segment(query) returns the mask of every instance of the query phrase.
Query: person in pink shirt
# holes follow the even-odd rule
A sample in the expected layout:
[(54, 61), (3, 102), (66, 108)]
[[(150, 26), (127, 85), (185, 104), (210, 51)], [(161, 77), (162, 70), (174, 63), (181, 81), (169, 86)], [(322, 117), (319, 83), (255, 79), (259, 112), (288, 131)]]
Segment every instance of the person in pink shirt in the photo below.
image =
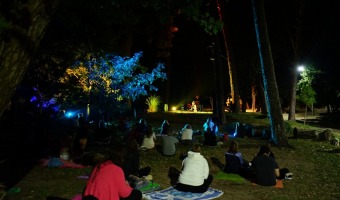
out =
[(123, 154), (122, 150), (124, 147), (120, 144), (115, 144), (112, 148), (108, 159), (102, 162), (95, 166), (88, 181), (85, 189), (83, 195), (83, 199), (113, 200), (142, 200), (142, 195), (141, 191), (131, 188), (127, 181), (126, 181), (122, 167), (123, 165)]

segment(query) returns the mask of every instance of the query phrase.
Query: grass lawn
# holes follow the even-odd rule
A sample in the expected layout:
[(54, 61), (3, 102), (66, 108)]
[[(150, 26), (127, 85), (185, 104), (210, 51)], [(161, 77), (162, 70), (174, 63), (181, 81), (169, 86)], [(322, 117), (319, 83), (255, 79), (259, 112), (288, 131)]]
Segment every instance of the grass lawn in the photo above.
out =
[[(269, 187), (255, 186), (246, 181), (241, 184), (223, 180), (214, 179), (211, 187), (224, 191), (224, 194), (218, 199), (273, 199), (277, 200), (292, 199), (340, 199), (340, 177), (339, 173), (340, 159), (340, 148), (336, 147), (324, 142), (321, 142), (310, 139), (289, 139), (290, 147), (280, 148), (272, 146), (272, 150), (280, 167), (287, 167), (293, 174), (293, 180), (284, 180), (284, 188), (280, 189)], [(6, 195), (6, 198), (10, 200), (24, 200), (28, 199), (39, 200), (45, 200), (47, 196), (53, 196), (71, 199), (77, 194), (81, 193), (87, 181), (76, 178), (79, 176), (90, 174), (91, 168), (76, 169), (58, 168), (47, 168), (36, 164), (19, 183), (14, 187), (21, 187), (21, 192)], [(141, 166), (151, 166), (152, 170), (151, 173), (155, 181), (165, 188), (170, 187), (170, 180), (167, 176), (168, 167), (173, 166), (180, 170), (181, 164), (179, 157), (181, 153), (187, 151), (191, 147), (178, 145), (178, 150), (176, 155), (172, 157), (164, 157), (155, 150), (141, 151)], [(164, 119), (169, 120), (172, 130), (180, 130), (187, 123), (191, 124), (194, 130), (200, 129), (208, 116), (203, 114), (184, 114), (162, 113), (156, 113), (145, 116), (148, 123), (155, 127), (159, 127)], [(265, 144), (264, 140), (257, 138), (235, 138), (239, 144), (239, 151), (242, 152), (244, 159), (251, 160), (258, 150), (260, 145)], [(220, 170), (217, 166), (213, 164), (210, 158), (215, 156), (224, 164), (224, 153), (227, 149), (230, 141), (216, 147), (202, 147), (202, 153), (208, 160), (211, 174), (216, 175)], [(227, 117), (228, 122), (233, 122), (238, 121), (242, 123), (247, 123), (259, 126), (263, 126), (268, 124), (267, 118), (261, 118), (259, 114), (242, 113), (240, 114), (229, 114), (228, 112)], [(292, 125), (302, 129), (315, 128), (293, 123)]]

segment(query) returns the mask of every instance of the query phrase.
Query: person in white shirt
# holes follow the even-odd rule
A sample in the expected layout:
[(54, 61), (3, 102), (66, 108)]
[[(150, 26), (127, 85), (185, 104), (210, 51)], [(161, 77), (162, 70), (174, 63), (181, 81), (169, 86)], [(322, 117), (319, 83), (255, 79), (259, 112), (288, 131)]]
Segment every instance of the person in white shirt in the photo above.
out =
[(141, 147), (143, 147), (147, 149), (151, 149), (155, 147), (155, 143), (156, 139), (155, 133), (153, 131), (151, 126), (149, 124), (148, 129), (148, 130), (145, 136), (144, 137)]
[(209, 174), (209, 166), (207, 161), (200, 153), (200, 144), (194, 144), (192, 150), (188, 152), (188, 156), (183, 160), (182, 165), (182, 171), (179, 176), (178, 181), (174, 187), (180, 191), (198, 193), (203, 193), (207, 191), (213, 179), (213, 176)]
[(193, 132), (192, 128), (190, 124), (186, 124), (182, 129), (182, 130), (180, 131), (181, 143), (188, 144), (192, 144), (193, 138)]

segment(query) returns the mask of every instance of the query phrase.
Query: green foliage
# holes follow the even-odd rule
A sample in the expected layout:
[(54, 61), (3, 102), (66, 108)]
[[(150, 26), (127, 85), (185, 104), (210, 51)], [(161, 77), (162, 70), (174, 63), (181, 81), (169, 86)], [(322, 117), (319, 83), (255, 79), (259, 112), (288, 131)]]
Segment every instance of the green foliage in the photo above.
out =
[[(216, 35), (218, 32), (222, 30), (223, 26), (223, 22), (220, 20), (216, 20), (209, 12), (205, 11), (203, 11), (202, 7), (207, 6), (201, 1), (194, 0), (194, 2), (189, 0), (187, 5), (183, 5), (180, 9), (182, 14), (190, 19), (195, 22), (204, 29), (205, 32), (212, 35)], [(216, 9), (218, 8), (213, 8)]]
[(311, 107), (315, 102), (316, 104), (316, 98), (315, 100), (316, 93), (312, 87), (311, 85), (305, 84), (307, 85), (304, 84), (300, 85), (300, 92), (298, 96), (297, 95), (297, 99), (303, 102), (306, 106)]
[(146, 111), (151, 112), (157, 112), (158, 110), (159, 104), (160, 106), (161, 101), (160, 97), (155, 95), (152, 95), (146, 99), (146, 103), (148, 106), (148, 110)]
[(301, 78), (297, 85), (298, 89), (297, 99), (303, 102), (306, 106), (311, 107), (315, 102), (316, 104), (316, 94), (317, 94), (313, 88), (313, 80), (315, 79), (315, 75), (320, 73), (320, 71), (315, 69), (314, 67), (310, 67), (301, 73)]

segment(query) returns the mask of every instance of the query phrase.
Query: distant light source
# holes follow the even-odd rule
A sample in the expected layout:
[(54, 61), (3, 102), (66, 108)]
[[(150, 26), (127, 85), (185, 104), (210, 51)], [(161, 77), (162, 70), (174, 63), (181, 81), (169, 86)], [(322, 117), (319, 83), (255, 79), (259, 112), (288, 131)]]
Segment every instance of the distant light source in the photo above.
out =
[(172, 111), (176, 111), (178, 109), (176, 107), (172, 107)]
[(298, 66), (297, 70), (300, 72), (304, 71), (304, 69), (305, 71), (304, 66)]
[(70, 118), (74, 116), (74, 113), (72, 112), (67, 112), (65, 113), (66, 117)]

